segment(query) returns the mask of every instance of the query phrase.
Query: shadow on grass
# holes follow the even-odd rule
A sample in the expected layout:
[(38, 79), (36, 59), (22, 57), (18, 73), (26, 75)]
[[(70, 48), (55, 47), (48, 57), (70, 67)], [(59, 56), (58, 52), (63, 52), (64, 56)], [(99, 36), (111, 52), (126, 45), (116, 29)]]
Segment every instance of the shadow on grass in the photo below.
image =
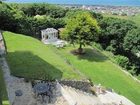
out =
[(2, 70), (0, 68), (0, 105), (10, 105), (10, 104), (1, 104), (4, 102), (2, 101), (7, 101), (7, 103), (10, 101), (8, 101), (8, 97), (7, 93), (4, 79)]
[(87, 48), (84, 49), (85, 53), (86, 54), (79, 55), (75, 55), (77, 56), (79, 60), (87, 60), (91, 62), (95, 62), (93, 61), (98, 62), (102, 62), (108, 59), (108, 57), (107, 57), (100, 52), (95, 49)]
[(7, 56), (8, 64), (9, 64), (12, 75), (20, 77), (22, 77), (30, 79), (37, 79), (50, 80), (61, 79), (63, 74), (61, 71), (61, 70), (58, 69), (51, 64), (49, 64), (49, 63), (38, 56), (33, 54), (34, 53), (24, 51), (20, 52), (21, 51), (17, 51), (15, 52), (9, 52)]

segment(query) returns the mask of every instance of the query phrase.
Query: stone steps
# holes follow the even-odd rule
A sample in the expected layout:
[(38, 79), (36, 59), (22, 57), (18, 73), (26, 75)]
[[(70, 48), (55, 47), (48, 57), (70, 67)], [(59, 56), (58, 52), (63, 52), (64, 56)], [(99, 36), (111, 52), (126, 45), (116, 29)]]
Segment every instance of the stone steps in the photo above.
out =
[(77, 92), (88, 96), (96, 96), (90, 93), (88, 93), (79, 89), (74, 88), (74, 87), (63, 85), (61, 85), (65, 88), (72, 89)]
[(71, 87), (65, 86), (63, 84), (63, 87), (71, 97), (75, 102), (76, 100), (77, 105), (102, 105), (98, 97), (95, 96), (90, 94), (77, 89)]

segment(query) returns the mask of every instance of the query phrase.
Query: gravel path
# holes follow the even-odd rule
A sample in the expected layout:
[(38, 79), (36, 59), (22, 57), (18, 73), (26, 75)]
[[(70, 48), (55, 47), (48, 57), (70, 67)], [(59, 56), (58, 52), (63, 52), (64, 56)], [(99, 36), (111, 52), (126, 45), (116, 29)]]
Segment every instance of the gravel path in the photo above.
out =
[[(12, 76), (10, 75), (10, 71), (5, 58), (3, 57), (1, 58), (0, 59), (0, 60), (2, 68), (4, 75), (4, 77), (7, 89), (9, 101), (10, 101), (11, 105), (25, 105), (25, 101), (27, 103), (36, 102), (35, 101), (35, 100), (32, 95), (33, 92), (32, 91), (31, 84), (30, 83), (26, 83), (25, 84), (24, 79), (20, 79)], [(15, 91), (18, 91), (16, 90), (21, 90), (23, 94), (23, 95), (19, 97), (15, 96)], [(29, 104), (26, 104), (27, 105)]]
[[(8, 98), (9, 98), (10, 105), (68, 105), (67, 101), (62, 97), (61, 93), (54, 104), (41, 103), (38, 101), (37, 100), (34, 96), (34, 93), (30, 82), (26, 83), (28, 82), (25, 82), (23, 78), (18, 78), (10, 75), (10, 70), (7, 63), (5, 58), (4, 57), (0, 58), (0, 64), (2, 68), (3, 72), (6, 85), (8, 94)], [(17, 96), (15, 95), (15, 91), (18, 91), (16, 90), (21, 90), (23, 94), (22, 96)], [(58, 92), (57, 95), (59, 92), (58, 90)]]

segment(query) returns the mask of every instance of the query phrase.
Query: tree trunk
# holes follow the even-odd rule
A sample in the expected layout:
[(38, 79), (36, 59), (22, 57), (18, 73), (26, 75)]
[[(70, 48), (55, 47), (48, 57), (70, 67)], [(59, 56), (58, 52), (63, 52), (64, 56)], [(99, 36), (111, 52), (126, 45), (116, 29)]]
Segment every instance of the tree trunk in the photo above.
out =
[(83, 50), (81, 42), (80, 45), (78, 49), (78, 53), (81, 54), (83, 53)]

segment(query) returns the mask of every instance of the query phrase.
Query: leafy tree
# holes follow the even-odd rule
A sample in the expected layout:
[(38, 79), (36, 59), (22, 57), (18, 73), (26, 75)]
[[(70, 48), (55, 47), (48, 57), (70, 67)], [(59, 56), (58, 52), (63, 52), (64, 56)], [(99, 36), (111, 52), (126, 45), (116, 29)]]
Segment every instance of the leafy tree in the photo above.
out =
[(101, 29), (101, 36), (100, 34), (98, 42), (101, 43), (102, 47), (105, 49), (109, 49), (115, 54), (119, 54), (123, 53), (123, 45), (124, 37), (126, 36), (127, 32), (137, 27), (135, 25), (133, 22), (126, 20), (114, 18), (104, 18), (99, 22)]
[(7, 7), (8, 6), (4, 4), (6, 3), (2, 3), (1, 5), (0, 3), (0, 29), (9, 30), (10, 31), (14, 31), (14, 29), (16, 26), (14, 19), (13, 12), (12, 10)]
[(48, 9), (46, 6), (46, 13), (47, 17), (48, 15), (52, 17), (53, 18), (61, 18), (65, 17), (66, 14), (68, 10), (58, 6), (49, 5), (51, 6), (48, 6)]
[(67, 18), (67, 19), (75, 17), (77, 13), (78, 14), (83, 12), (87, 12), (85, 10), (81, 10), (77, 9), (75, 10), (69, 10), (66, 14), (65, 18)]
[(134, 73), (138, 75), (139, 73), (140, 75), (140, 60), (138, 55), (136, 54), (140, 52), (140, 28), (138, 28), (136, 29), (130, 30), (125, 37), (124, 40), (123, 46), (125, 51), (126, 51), (126, 54), (129, 58), (131, 62), (131, 64), (133, 68), (132, 72), (134, 75)]
[(80, 12), (74, 16), (67, 21), (67, 24), (63, 33), (68, 35), (68, 38), (72, 44), (77, 43), (79, 44), (78, 53), (81, 54), (82, 54), (83, 50), (82, 46), (85, 46), (86, 44), (89, 45), (95, 40), (97, 35), (98, 35), (99, 31), (99, 29), (96, 19), (92, 18), (91, 14), (87, 12)]
[(36, 3), (32, 4), (24, 4), (16, 5), (17, 6), (15, 7), (15, 5), (11, 5), (12, 6), (15, 8), (19, 8), (18, 9), (22, 11), (27, 15), (29, 16), (44, 15), (49, 16), (53, 18), (60, 18), (64, 17), (68, 10), (61, 7), (49, 4), (39, 3)]
[(0, 0), (0, 4), (1, 3), (4, 1), (7, 1), (5, 0)]
[(56, 18), (51, 18), (50, 22), (52, 26), (53, 27), (57, 29), (60, 28), (64, 27), (66, 24), (64, 20), (64, 18), (58, 18), (54, 19)]
[(99, 13), (96, 13), (92, 11), (90, 12), (93, 17), (97, 19), (97, 21), (99, 21), (103, 19), (103, 15)]
[(134, 29), (128, 32), (129, 33), (125, 36), (123, 45), (125, 50), (129, 52), (131, 52), (135, 54), (139, 52), (140, 52), (140, 29), (138, 28), (139, 29)]

